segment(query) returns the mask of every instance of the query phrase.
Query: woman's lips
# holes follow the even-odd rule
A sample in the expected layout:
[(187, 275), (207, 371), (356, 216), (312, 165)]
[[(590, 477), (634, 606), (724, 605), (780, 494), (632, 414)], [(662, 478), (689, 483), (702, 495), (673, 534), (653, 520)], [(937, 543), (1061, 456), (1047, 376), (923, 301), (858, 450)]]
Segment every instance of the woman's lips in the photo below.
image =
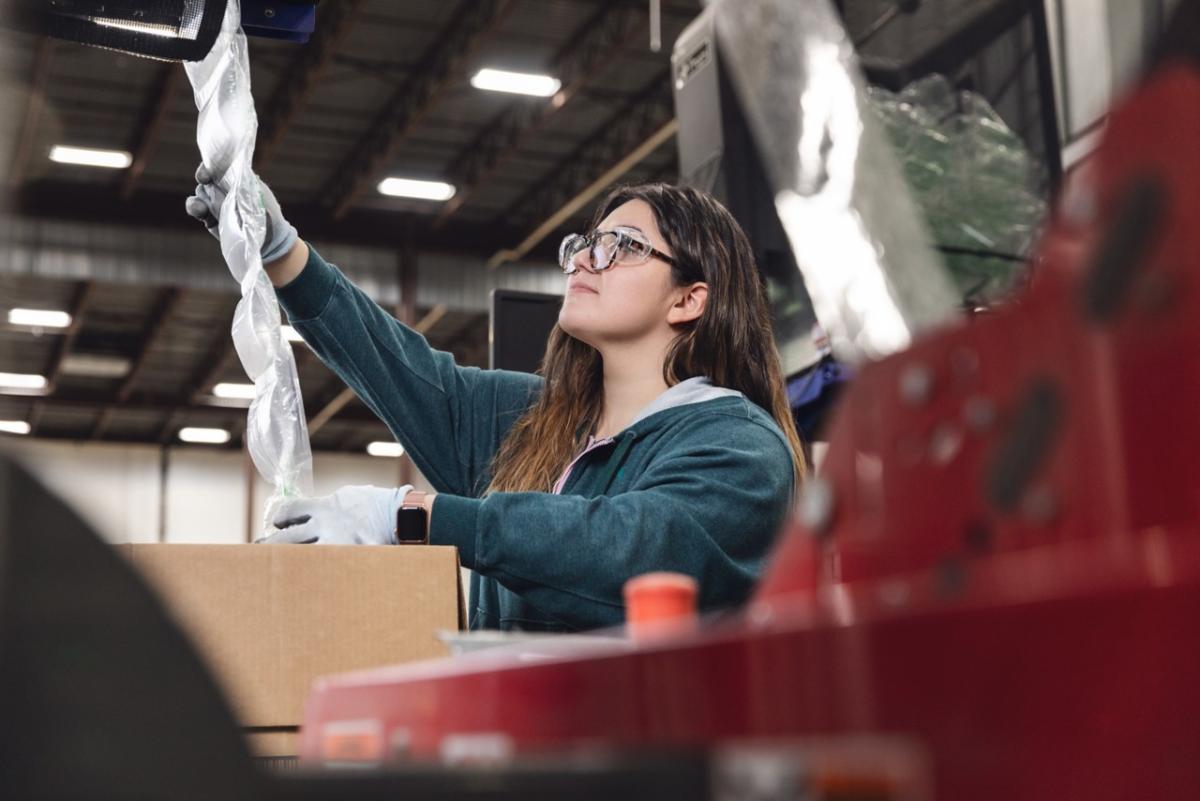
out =
[(585, 293), (598, 294), (595, 290), (587, 286), (580, 284), (576, 284), (569, 287), (568, 290), (571, 293)]

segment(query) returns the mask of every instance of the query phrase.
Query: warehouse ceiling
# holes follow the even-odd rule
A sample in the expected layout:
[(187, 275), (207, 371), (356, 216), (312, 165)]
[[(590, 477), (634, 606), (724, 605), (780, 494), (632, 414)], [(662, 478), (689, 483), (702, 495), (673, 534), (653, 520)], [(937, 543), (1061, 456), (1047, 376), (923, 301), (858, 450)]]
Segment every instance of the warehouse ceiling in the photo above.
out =
[[(401, 288), (424, 253), (451, 254), (473, 264), (518, 245), (576, 196), (618, 165), (630, 166), (621, 181), (673, 180), (677, 173), (674, 138), (666, 134), (673, 117), (668, 71), (671, 42), (700, 10), (699, 0), (662, 1), (662, 50), (649, 50), (649, 3), (593, 0), (326, 0), (319, 5), (316, 33), (306, 46), (251, 39), (252, 80), (260, 127), (255, 164), (305, 238), (395, 250)], [(228, 291), (198, 289), (185, 280), (143, 285), (78, 276), (51, 278), (34, 271), (0, 276), (0, 311), (18, 308), (67, 311), (73, 318), (65, 329), (0, 321), (0, 373), (42, 375), (44, 389), (0, 389), (0, 421), (27, 422), (34, 437), (172, 444), (182, 427), (217, 426), (233, 432), (228, 447), (240, 447), (246, 404), (212, 397), (215, 384), (245, 381), (230, 343), (229, 326), (238, 294), (232, 279)], [(27, 219), (66, 220), (128, 233), (122, 248), (137, 252), (139, 231), (180, 232), (180, 242), (193, 247), (195, 224), (182, 211), (198, 161), (194, 104), (182, 67), (0, 30), (0, 57), (16, 84), (0, 85), (0, 144), (11, 143), (8, 156), (0, 150), (0, 179), (7, 185), (6, 213)], [(295, 346), (314, 449), (356, 451), (389, 434), (301, 342)], [(392, 310), (465, 364), (487, 364), (486, 311), (410, 304)], [(534, 98), (475, 89), (468, 79), (481, 67), (550, 74), (563, 82), (555, 98)], [(444, 181), (457, 187), (449, 203), (383, 197), (375, 186), (387, 176)], [(133, 163), (122, 171), (65, 165), (47, 158), (52, 146), (127, 150)], [(562, 222), (524, 258), (545, 261), (562, 230), (583, 224), (577, 213)]]

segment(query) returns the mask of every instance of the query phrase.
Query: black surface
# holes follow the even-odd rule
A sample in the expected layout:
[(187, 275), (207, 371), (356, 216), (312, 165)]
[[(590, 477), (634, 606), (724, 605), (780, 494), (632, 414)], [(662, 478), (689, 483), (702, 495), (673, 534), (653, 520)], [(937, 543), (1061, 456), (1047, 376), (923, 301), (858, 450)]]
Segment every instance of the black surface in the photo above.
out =
[(532, 373), (537, 371), (545, 352), (548, 338), (556, 323), (563, 299), (560, 295), (524, 292), (512, 290), (496, 290), (492, 292), (489, 326), (490, 351), (489, 366), (493, 369), (501, 369)]
[(1124, 306), (1135, 278), (1146, 265), (1147, 254), (1159, 239), (1158, 234), (1165, 222), (1167, 199), (1167, 192), (1163, 181), (1157, 175), (1143, 175), (1131, 182), (1121, 194), (1113, 223), (1107, 227), (1093, 254), (1081, 285), (1081, 303), (1085, 319), (1092, 323), (1101, 324), (1111, 321)]
[(1165, 28), (1165, 33), (1161, 41), (1157, 43), (1154, 53), (1154, 63), (1158, 65), (1177, 62), (1187, 63), (1196, 68), (1200, 68), (1200, 3), (1195, 0), (1181, 0), (1175, 10), (1170, 22)]
[[(210, 52), (219, 33), (226, 7), (226, 0), (204, 0), (198, 3), (184, 0), (40, 0), (8, 0), (13, 9), (6, 24), (59, 39), (121, 51), (134, 55), (169, 61), (200, 61)], [(94, 22), (98, 18), (128, 25), (161, 26), (163, 30), (195, 31), (195, 38), (153, 35), (145, 31)]]
[(137, 799), (239, 799), (257, 797), (259, 780), (227, 705), (191, 647), (132, 568), (94, 534), (76, 514), (0, 452), (0, 794), (5, 798)]
[(1013, 420), (999, 443), (987, 469), (986, 488), (988, 498), (998, 510), (1008, 513), (1014, 511), (1039, 470), (1049, 457), (1060, 436), (1064, 412), (1060, 389), (1052, 379), (1039, 378), (1030, 382), (1013, 413)]
[(643, 753), (636, 755), (567, 755), (545, 760), (524, 760), (496, 767), (478, 766), (451, 767), (419, 766), (374, 773), (347, 771), (314, 773), (301, 771), (279, 777), (269, 790), (268, 801), (332, 801), (339, 798), (360, 801), (495, 801), (695, 801), (711, 798), (710, 765), (701, 754)]

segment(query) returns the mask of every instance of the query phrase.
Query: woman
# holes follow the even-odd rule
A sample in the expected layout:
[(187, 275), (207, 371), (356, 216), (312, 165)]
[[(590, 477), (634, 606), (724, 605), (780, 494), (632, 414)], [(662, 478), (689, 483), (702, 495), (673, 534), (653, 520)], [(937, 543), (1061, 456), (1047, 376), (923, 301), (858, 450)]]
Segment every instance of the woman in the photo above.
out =
[[(703, 192), (659, 184), (616, 189), (602, 204), (587, 234), (565, 239), (559, 261), (568, 278), (558, 324), (550, 336), (540, 376), (462, 367), (385, 312), (300, 239), (263, 185), (269, 226), (263, 261), (292, 324), (312, 348), (388, 426), (437, 492), (418, 497), (404, 488), (347, 487), (328, 497), (294, 502), (278, 517), (272, 542), (395, 542), (395, 513), (402, 503), (427, 509), (429, 543), (457, 546), (464, 565), (472, 570), (470, 627), (573, 632), (623, 621), (622, 586), (631, 577), (654, 570), (678, 571), (697, 578), (702, 611), (737, 605), (749, 595), (805, 470), (803, 452), (788, 408), (764, 292), (747, 239), (728, 211)], [(202, 171), (187, 210), (214, 230), (222, 195)]]

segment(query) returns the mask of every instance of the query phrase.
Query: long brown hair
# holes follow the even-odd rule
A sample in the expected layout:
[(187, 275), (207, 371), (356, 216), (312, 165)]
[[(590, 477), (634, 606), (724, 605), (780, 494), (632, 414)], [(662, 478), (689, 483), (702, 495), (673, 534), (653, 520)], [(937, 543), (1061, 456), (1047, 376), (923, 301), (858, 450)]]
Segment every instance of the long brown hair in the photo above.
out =
[[(649, 204), (676, 261), (671, 273), (678, 286), (704, 281), (709, 287), (706, 308), (700, 318), (684, 325), (669, 349), (663, 365), (664, 380), (669, 387), (694, 376), (707, 376), (714, 385), (737, 390), (772, 416), (789, 442), (797, 488), (806, 474), (806, 459), (787, 401), (781, 367), (774, 341), (765, 290), (748, 239), (732, 215), (713, 197), (697, 189), (660, 184), (649, 184), (615, 188), (596, 212), (588, 230), (592, 230), (616, 208), (637, 198)], [(600, 416), (603, 393), (602, 361), (599, 351), (554, 326), (539, 371), (546, 381), (538, 402), (515, 423), (493, 459), (490, 492), (549, 491), (564, 468), (579, 451)]]

